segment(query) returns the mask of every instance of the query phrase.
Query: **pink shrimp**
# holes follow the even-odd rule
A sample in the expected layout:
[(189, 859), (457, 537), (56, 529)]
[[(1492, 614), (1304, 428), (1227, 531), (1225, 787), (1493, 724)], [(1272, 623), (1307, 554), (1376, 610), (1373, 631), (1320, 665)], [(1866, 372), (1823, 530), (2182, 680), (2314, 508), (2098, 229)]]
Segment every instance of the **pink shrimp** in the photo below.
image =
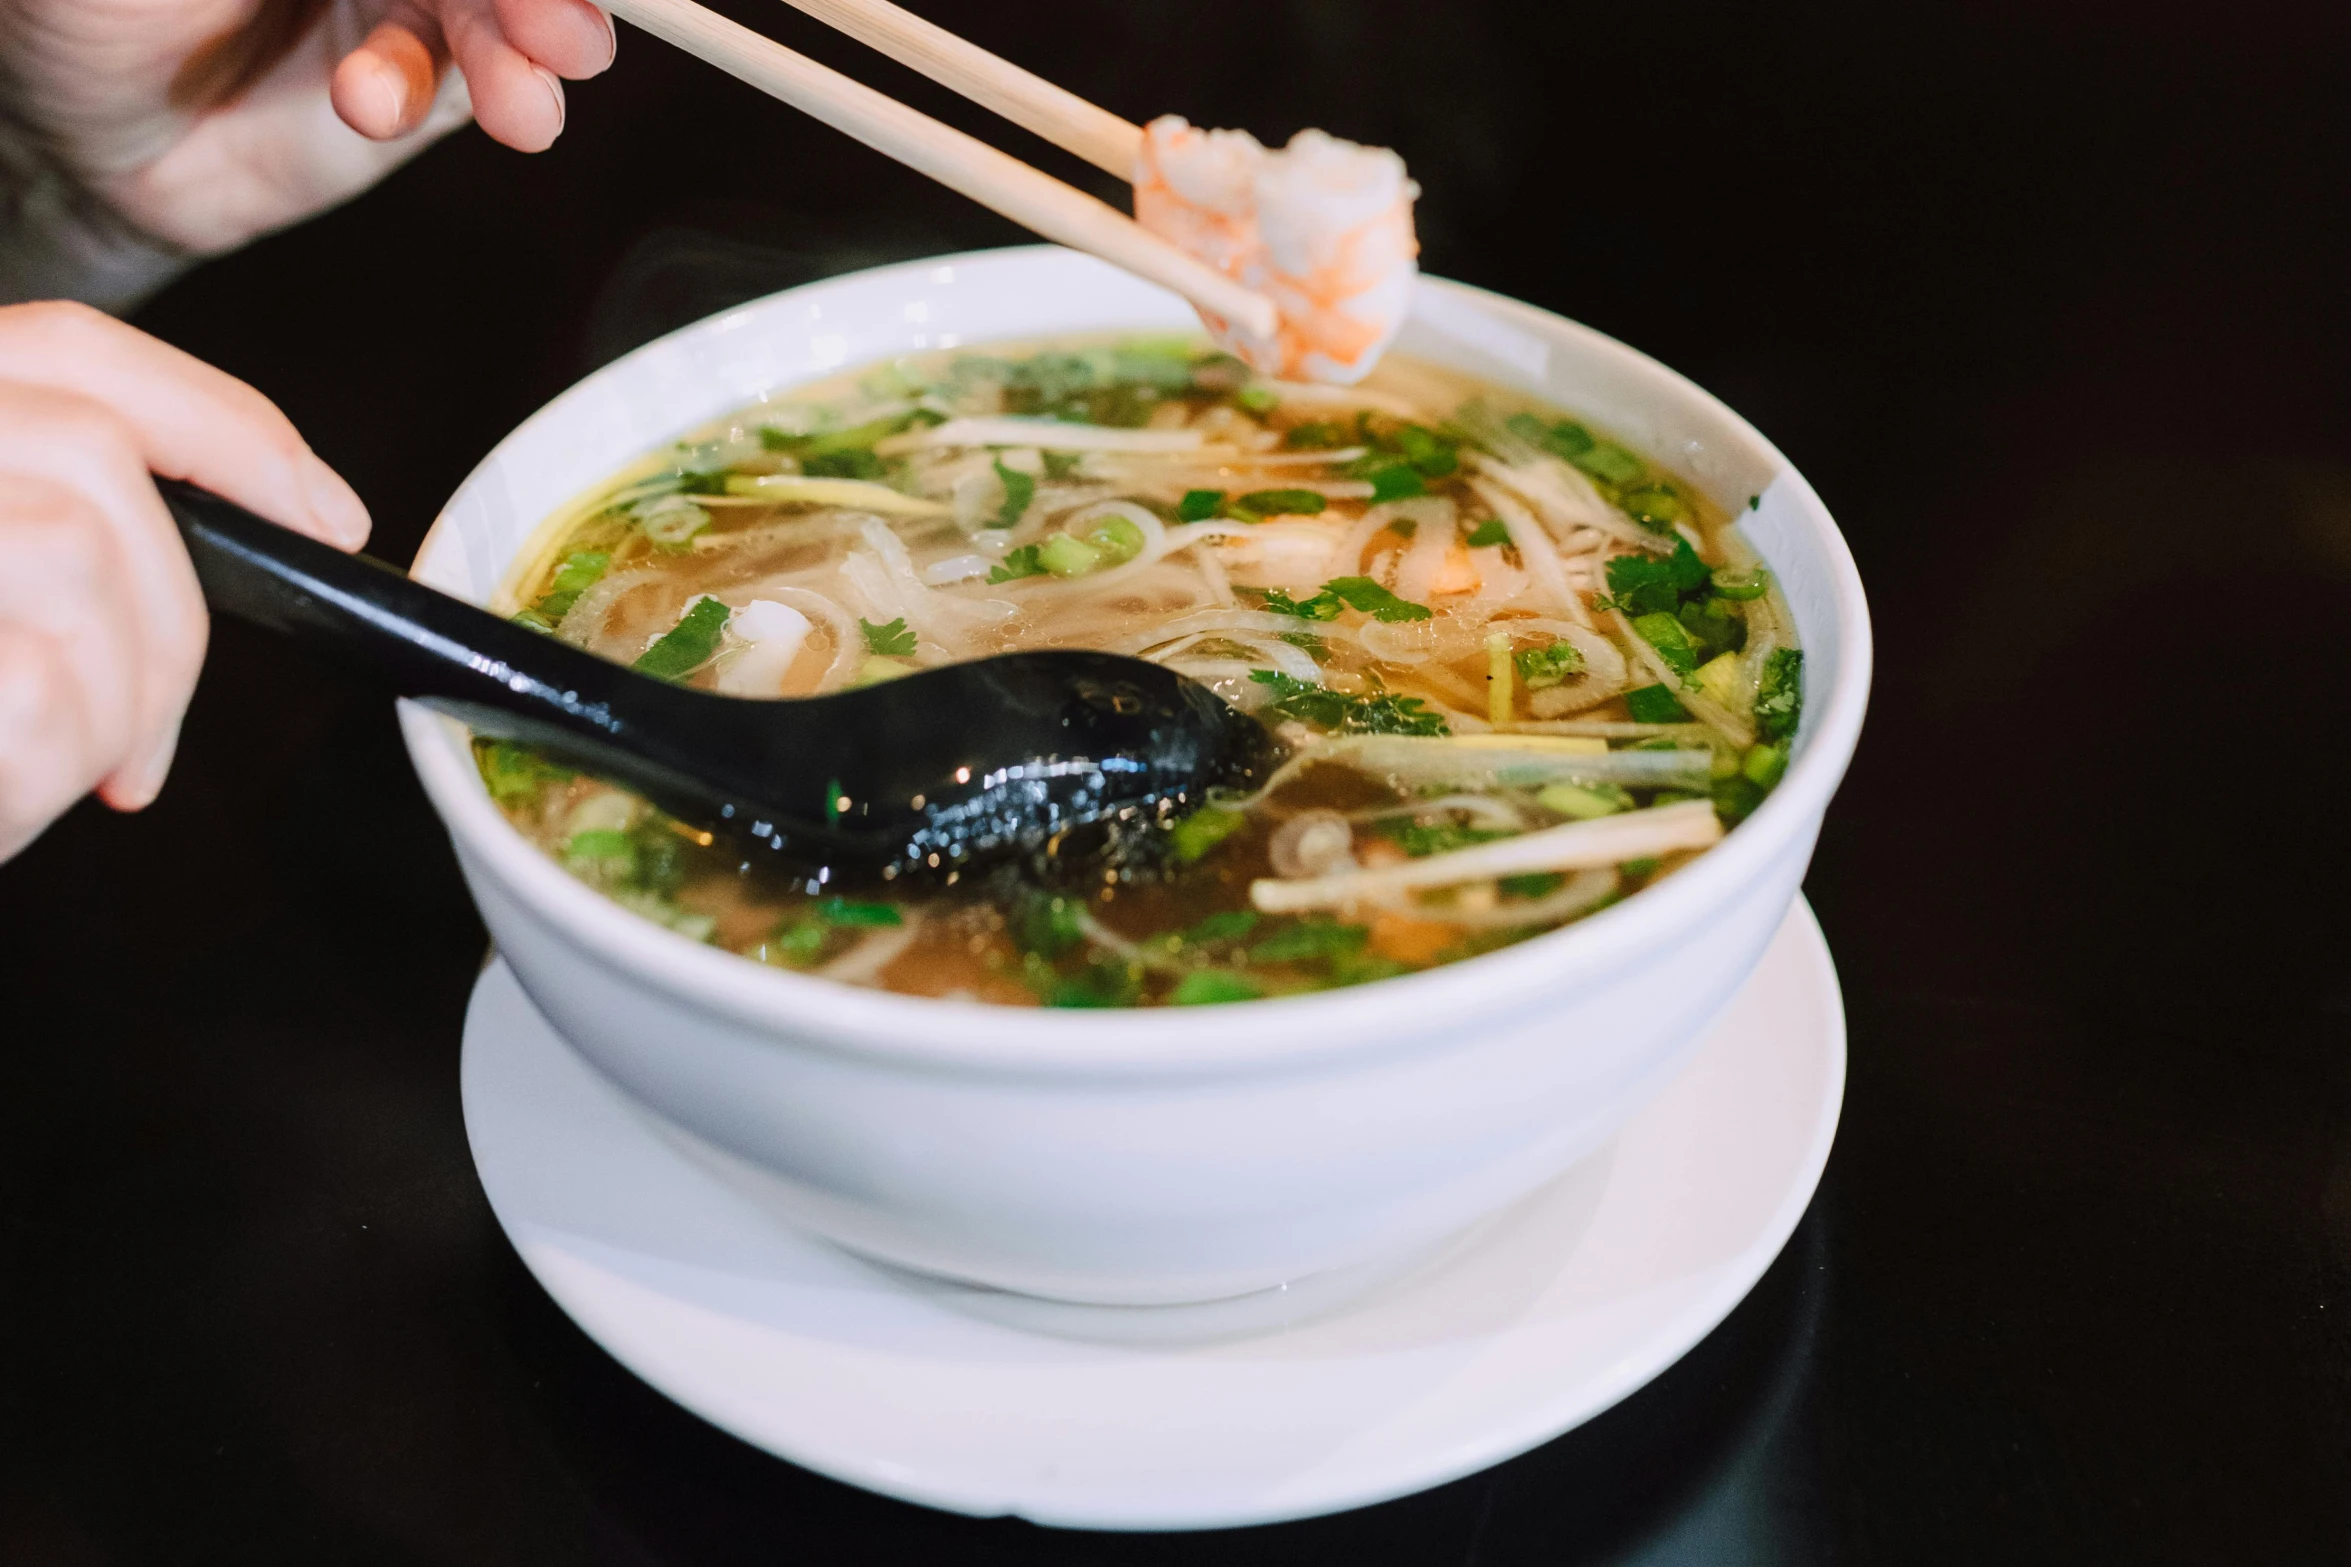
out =
[(1269, 152), (1246, 132), (1196, 130), (1179, 117), (1167, 115), (1147, 125), (1135, 179), (1135, 213), (1142, 225), (1276, 301), (1281, 321), (1272, 338), (1249, 338), (1230, 323), (1202, 313), (1215, 339), (1260, 372), (1278, 377), (1352, 383), (1368, 373), (1403, 323), (1410, 301), (1418, 256), (1410, 209), (1418, 191), (1393, 151), (1358, 146), (1313, 130), (1302, 131), (1281, 151)]

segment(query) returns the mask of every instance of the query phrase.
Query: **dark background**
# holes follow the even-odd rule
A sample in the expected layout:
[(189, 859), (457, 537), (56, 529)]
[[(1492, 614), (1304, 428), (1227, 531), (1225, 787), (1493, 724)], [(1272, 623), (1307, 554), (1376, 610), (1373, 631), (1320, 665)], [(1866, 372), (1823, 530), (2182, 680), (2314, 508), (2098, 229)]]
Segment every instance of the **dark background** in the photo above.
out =
[[(0, 876), (0, 1562), (15, 1563), (718, 1563), (882, 1559), (1079, 1562), (2339, 1562), (2351, 1560), (2351, 996), (2344, 770), (2351, 672), (2351, 7), (2037, 0), (1591, 5), (1304, 0), (1178, 5), (952, 2), (925, 11), (1133, 118), (1169, 110), (1278, 138), (1307, 123), (1402, 149), (1420, 180), (1427, 266), (1591, 321), (1722, 393), (1805, 468), (1845, 526), (1872, 592), (1882, 652), (1872, 722), (1807, 884), (1841, 964), (1853, 1029), (1847, 1114), (1820, 1199), (1757, 1295), (1690, 1358), (1616, 1411), (1527, 1457), (1421, 1497), (1327, 1520), (1214, 1537), (1096, 1537), (952, 1518), (840, 1488), (733, 1443), (638, 1385), (551, 1307), (496, 1230), (469, 1165), (456, 1098), (459, 1023), (484, 940), (378, 697), (224, 625), (162, 803), (132, 820), (84, 806)], [(734, 299), (870, 262), (1020, 240), (1005, 223), (643, 38), (606, 79), (577, 88), (559, 149), (526, 159), (466, 132), (349, 208), (189, 275), (139, 320), (275, 396), (374, 507), (379, 554), (405, 561), (440, 501), (508, 428), (595, 363)], [(735, 14), (1075, 179), (1074, 163), (763, 0)]]

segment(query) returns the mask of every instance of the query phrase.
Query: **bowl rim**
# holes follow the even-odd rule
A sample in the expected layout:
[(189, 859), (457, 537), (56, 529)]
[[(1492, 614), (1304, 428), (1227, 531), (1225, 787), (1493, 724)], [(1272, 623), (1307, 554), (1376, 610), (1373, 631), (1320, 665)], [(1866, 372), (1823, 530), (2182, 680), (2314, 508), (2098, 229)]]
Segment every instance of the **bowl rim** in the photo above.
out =
[[(977, 1072), (1076, 1070), (1119, 1075), (1285, 1067), (1332, 1054), (1364, 1053), (1508, 1007), (1545, 974), (1606, 972), (1705, 926), (1823, 813), (1859, 738), (1872, 673), (1872, 633), (1859, 573), (1841, 533), (1800, 472), (1749, 423), (1683, 375), (1606, 334), (1526, 302), (1424, 273), (1417, 284), (1629, 371), (1650, 389), (1686, 400), (1782, 483), (1800, 487), (1798, 512), (1824, 557), (1841, 654), (1833, 685), (1807, 702), (1807, 730), (1783, 780), (1752, 815), (1676, 876), (1585, 919), (1497, 951), (1425, 971), (1336, 990), (1195, 1008), (1057, 1009), (908, 996), (770, 968), (650, 923), (571, 877), (508, 822), (478, 782), (461, 724), (404, 700), (400, 722), (417, 775), (460, 851), (492, 869), (504, 890), (538, 920), (690, 1009), (831, 1048)], [(1053, 245), (1027, 245), (920, 258), (819, 279), (707, 316), (636, 348), (565, 389), (501, 440), (455, 490), (418, 547), (414, 576), (435, 553), (458, 503), (515, 443), (685, 339), (742, 329), (756, 315), (787, 310), (830, 288), (879, 283), (898, 273), (912, 286), (940, 267), (1005, 269), (1014, 278), (1040, 263), (1106, 265)]]

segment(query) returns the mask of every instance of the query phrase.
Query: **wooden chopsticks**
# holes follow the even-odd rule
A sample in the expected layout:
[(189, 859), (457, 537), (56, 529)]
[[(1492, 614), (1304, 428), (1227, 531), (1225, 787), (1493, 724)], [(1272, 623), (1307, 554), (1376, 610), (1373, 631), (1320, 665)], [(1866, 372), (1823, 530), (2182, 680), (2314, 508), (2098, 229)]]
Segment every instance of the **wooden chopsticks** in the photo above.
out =
[[(614, 14), (1044, 236), (1088, 252), (1169, 289), (1254, 336), (1271, 337), (1279, 321), (1273, 302), (1157, 236), (1096, 198), (689, 0), (604, 0)], [(897, 8), (830, 0), (792, 1), (829, 22), (839, 9), (846, 30), (1122, 177), (1131, 178), (1141, 133), (1135, 127)], [(1131, 138), (1120, 164), (1120, 138)]]
[(1132, 181), (1143, 140), (1141, 128), (886, 0), (786, 0), (791, 5), (1126, 181)]

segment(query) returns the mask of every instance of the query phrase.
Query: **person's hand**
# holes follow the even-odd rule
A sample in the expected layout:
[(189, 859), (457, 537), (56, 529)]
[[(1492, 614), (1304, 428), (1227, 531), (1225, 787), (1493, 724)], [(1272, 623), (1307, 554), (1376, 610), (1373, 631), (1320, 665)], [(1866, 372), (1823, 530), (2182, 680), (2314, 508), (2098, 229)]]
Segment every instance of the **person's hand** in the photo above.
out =
[(167, 772), (207, 640), (207, 619), (194, 572), (149, 474), (190, 479), (290, 528), (346, 549), (356, 549), (370, 531), (366, 509), (348, 485), (311, 452), (288, 420), (254, 388), (93, 310), (68, 303), (0, 308), (0, 860), (13, 854), (92, 788), (116, 810), (137, 810), (153, 800)]
[(589, 0), (0, 0), (0, 109), (31, 134), (39, 150), (144, 234), (198, 255), (220, 252), (348, 199), (450, 128), (472, 115), (491, 136), (523, 151), (545, 149), (565, 120), (561, 79), (594, 76), (611, 62), (613, 25)]

